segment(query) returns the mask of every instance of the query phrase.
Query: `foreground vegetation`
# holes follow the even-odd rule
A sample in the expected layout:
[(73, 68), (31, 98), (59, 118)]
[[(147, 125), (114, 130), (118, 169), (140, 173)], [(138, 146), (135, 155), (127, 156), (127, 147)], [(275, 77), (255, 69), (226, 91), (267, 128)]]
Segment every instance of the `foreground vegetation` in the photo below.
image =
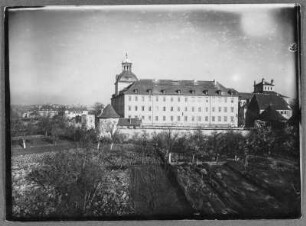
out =
[(291, 218), (298, 217), (300, 212), (300, 187), (298, 130), (293, 126), (287, 126), (279, 130), (274, 130), (268, 127), (255, 129), (246, 136), (231, 132), (208, 135), (204, 135), (200, 130), (190, 135), (180, 136), (170, 130), (150, 137), (145, 132), (128, 139), (117, 132), (111, 139), (100, 139), (99, 144), (95, 131), (72, 130), (69, 136), (78, 145), (68, 151), (38, 153), (12, 157), (12, 216), (18, 219), (76, 219), (92, 218), (107, 219), (115, 217), (134, 217), (148, 219), (163, 219), (170, 216), (175, 219), (182, 218), (218, 219), (229, 218)]

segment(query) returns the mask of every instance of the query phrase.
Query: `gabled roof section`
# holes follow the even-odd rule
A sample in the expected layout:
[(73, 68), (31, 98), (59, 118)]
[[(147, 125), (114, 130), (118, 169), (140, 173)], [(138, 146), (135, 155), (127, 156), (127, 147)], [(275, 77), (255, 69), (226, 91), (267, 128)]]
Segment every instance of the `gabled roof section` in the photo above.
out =
[(259, 117), (260, 120), (265, 121), (286, 121), (287, 119), (285, 118), (270, 105), (270, 106), (266, 108), (266, 110), (261, 113)]
[(106, 106), (103, 111), (99, 116), (96, 117), (101, 118), (105, 118), (103, 119), (112, 118), (120, 118), (120, 117), (117, 113), (112, 106), (112, 104), (111, 106), (110, 104)]
[(121, 91), (119, 93), (130, 94), (135, 94), (135, 90), (137, 90), (137, 94), (144, 95), (150, 94), (157, 95), (178, 95), (203, 96), (237, 96), (238, 92), (233, 89), (226, 88), (221, 84), (217, 82), (213, 81), (206, 81), (184, 80), (159, 80), (147, 79), (143, 79), (135, 82)]
[(258, 104), (260, 110), (264, 110), (270, 106), (272, 106), (274, 110), (291, 110), (291, 108), (285, 100), (280, 96), (272, 94), (254, 94), (254, 99), (255, 97)]

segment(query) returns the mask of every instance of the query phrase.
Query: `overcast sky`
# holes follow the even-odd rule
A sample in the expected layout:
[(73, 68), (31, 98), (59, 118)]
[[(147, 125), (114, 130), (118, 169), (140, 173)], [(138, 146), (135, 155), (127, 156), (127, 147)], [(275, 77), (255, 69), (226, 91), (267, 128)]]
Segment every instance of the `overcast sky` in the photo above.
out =
[(9, 47), (11, 104), (38, 104), (49, 103), (90, 105), (96, 102), (109, 103), (114, 90), (115, 75), (121, 72), (121, 62), (127, 52), (133, 63), (133, 71), (139, 79), (177, 79), (216, 80), (226, 87), (242, 92), (253, 92), (254, 79), (259, 82), (263, 77), (267, 80), (274, 79), (277, 92), (291, 97), (295, 97), (295, 53), (289, 51), (289, 45), (297, 41), (294, 33), (296, 24), (295, 20), (296, 12), (294, 5), (199, 5), (127, 6), (71, 7), (65, 8), (51, 7), (11, 10), (9, 16)]

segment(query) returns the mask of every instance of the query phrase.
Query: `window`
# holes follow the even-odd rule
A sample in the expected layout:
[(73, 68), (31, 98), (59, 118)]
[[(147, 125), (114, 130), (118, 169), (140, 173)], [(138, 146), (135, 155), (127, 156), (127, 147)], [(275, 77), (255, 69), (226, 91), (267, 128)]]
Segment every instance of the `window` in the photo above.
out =
[(189, 110), (187, 109), (189, 108), (185, 107), (185, 111)]
[(177, 116), (177, 121), (180, 121), (180, 116)]
[(192, 115), (192, 121), (196, 120), (195, 119), (194, 115), (193, 117)]
[(231, 98), (231, 103), (234, 103), (234, 98)]
[(171, 118), (171, 121), (173, 121), (173, 116), (169, 117)]
[(128, 106), (128, 110), (131, 111), (131, 106)]
[(221, 102), (222, 100), (222, 98), (220, 97), (218, 97), (218, 101)]
[(143, 121), (145, 118), (145, 116), (142, 116)]
[(151, 105), (150, 107), (149, 105), (149, 111), (153, 110), (152, 109)]
[(206, 97), (206, 103), (208, 103), (208, 99)]
[(165, 102), (166, 101), (166, 97), (163, 97), (163, 101)]
[(233, 114), (234, 110), (234, 107), (231, 107), (231, 111)]
[(143, 107), (142, 105), (142, 111), (146, 110), (145, 109), (144, 105)]
[(215, 116), (212, 116), (212, 120), (214, 123), (215, 119)]
[(132, 97), (130, 95), (128, 98), (130, 102), (132, 98)]
[(172, 106), (170, 110), (173, 111), (173, 107)]
[(201, 112), (201, 107), (199, 107), (198, 110), (198, 112)]
[(227, 107), (224, 107), (224, 112), (227, 112)]
[(188, 100), (187, 96), (186, 98), (185, 96), (185, 102), (189, 101)]
[(164, 105), (163, 110), (164, 111), (166, 111), (166, 107)]
[(187, 121), (188, 117), (186, 116), (184, 116), (184, 120)]
[(215, 107), (212, 107), (212, 112), (216, 111), (215, 110)]
[(149, 121), (151, 121), (152, 117), (150, 115), (149, 117)]
[(208, 112), (208, 107), (206, 107), (206, 112)]
[(179, 108), (178, 106), (177, 111), (180, 111), (180, 107)]
[(129, 115), (128, 118), (131, 118), (131, 115)]
[(221, 116), (218, 116), (218, 121), (221, 122)]
[(180, 102), (180, 97), (178, 97), (178, 102)]
[(158, 121), (158, 116), (155, 116), (155, 121)]
[(145, 101), (145, 97), (143, 95), (142, 97), (142, 101)]
[(234, 116), (231, 116), (231, 122), (234, 122)]
[(201, 102), (201, 97), (198, 97), (198, 102)]
[(201, 121), (201, 116), (198, 116), (198, 121)]
[(219, 109), (219, 113), (220, 111), (221, 113), (222, 109), (221, 107), (217, 108)]
[(227, 116), (224, 116), (224, 122), (227, 122)]
[(135, 105), (135, 111), (139, 110), (138, 109), (137, 105), (136, 107)]
[(171, 102), (173, 102), (173, 97), (171, 97)]
[(158, 102), (158, 98), (159, 99), (157, 95), (156, 97), (156, 102)]
[(192, 107), (192, 112), (194, 112), (194, 107)]
[(227, 97), (224, 97), (224, 102), (227, 103)]
[(166, 121), (166, 116), (163, 116), (163, 121)]
[(150, 97), (149, 95), (149, 101), (153, 100), (152, 99), (151, 95)]
[(208, 121), (208, 116), (205, 116), (205, 121)]
[(134, 89), (134, 91), (133, 89), (134, 93), (138, 93), (138, 89)]
[(138, 96), (135, 96), (135, 101), (138, 101)]

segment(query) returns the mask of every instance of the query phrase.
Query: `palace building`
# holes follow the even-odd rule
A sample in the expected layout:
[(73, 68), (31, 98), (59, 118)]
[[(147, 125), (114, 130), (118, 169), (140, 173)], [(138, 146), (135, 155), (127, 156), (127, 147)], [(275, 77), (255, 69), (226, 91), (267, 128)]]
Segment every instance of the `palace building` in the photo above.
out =
[(137, 118), (141, 120), (143, 126), (180, 126), (203, 127), (238, 127), (238, 91), (225, 87), (217, 81), (176, 80), (138, 79), (136, 75), (132, 72), (132, 63), (127, 56), (122, 62), (122, 72), (116, 76), (115, 87), (115, 93), (112, 97), (111, 104), (121, 118)]

